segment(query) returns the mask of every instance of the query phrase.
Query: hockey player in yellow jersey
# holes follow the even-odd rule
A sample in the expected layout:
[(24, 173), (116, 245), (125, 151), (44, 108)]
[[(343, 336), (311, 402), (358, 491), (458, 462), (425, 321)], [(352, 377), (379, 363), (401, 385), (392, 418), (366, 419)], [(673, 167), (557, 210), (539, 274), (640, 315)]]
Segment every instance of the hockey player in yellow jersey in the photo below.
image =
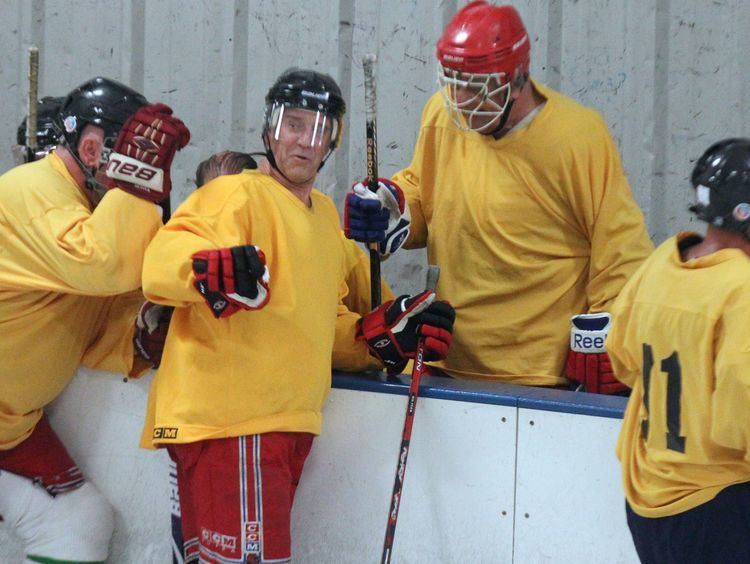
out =
[[(368, 231), (380, 231), (382, 254), (391, 254), (400, 246), (427, 249), (428, 262), (442, 268), (437, 292), (451, 302), (457, 313), (455, 336), (449, 357), (438, 365), (454, 376), (521, 384), (556, 386), (566, 384), (564, 369), (568, 357), (569, 375), (590, 392), (616, 393), (625, 389), (613, 376), (605, 352), (569, 351), (570, 320), (573, 315), (606, 312), (628, 278), (652, 249), (641, 214), (631, 194), (615, 145), (600, 114), (529, 78), (530, 40), (518, 14), (513, 8), (472, 1), (454, 16), (437, 45), (439, 91), (427, 102), (411, 164), (389, 180), (381, 180), (380, 197), (391, 212), (388, 224), (378, 227), (362, 200), (371, 198), (360, 183), (347, 198), (348, 234), (359, 241), (369, 241)], [(405, 195), (411, 222), (409, 234), (404, 243), (406, 214), (399, 215), (400, 188)], [(593, 332), (599, 319), (583, 318), (575, 321)]]
[[(343, 303), (350, 311), (363, 315), (371, 311), (370, 302), (370, 277), (369, 256), (352, 240), (345, 238), (343, 240), (345, 263), (345, 280), (349, 291), (343, 299)], [(227, 174), (237, 174), (246, 169), (254, 169), (259, 168), (263, 173), (271, 174), (271, 166), (264, 157), (258, 165), (250, 154), (233, 151), (221, 151), (202, 161), (196, 169), (196, 184), (198, 188), (215, 177)], [(381, 278), (381, 295), (384, 301), (392, 300), (394, 296), (386, 281)], [(333, 368), (337, 368), (336, 362)]]
[[(140, 289), (140, 270), (146, 246), (161, 224), (160, 210), (154, 203), (169, 194), (169, 168), (174, 152), (189, 140), (189, 130), (162, 104), (149, 105), (144, 96), (114, 81), (99, 76), (79, 86), (62, 100), (54, 121), (58, 147), (49, 155), (24, 153), (31, 162), (14, 168), (0, 178), (0, 320), (2, 372), (0, 390), (0, 516), (23, 541), (28, 562), (100, 562), (106, 559), (114, 519), (109, 503), (85, 478), (46, 419), (43, 409), (61, 393), (80, 365), (135, 375), (152, 365), (136, 355), (136, 351), (157, 352), (147, 343), (140, 341), (134, 323), (143, 299)], [(147, 187), (133, 182), (133, 175), (122, 176), (118, 163), (127, 159), (130, 171), (152, 178)], [(149, 164), (131, 150), (136, 142), (135, 128), (149, 151)]]
[(254, 170), (218, 177), (190, 195), (149, 245), (144, 262), (143, 289), (150, 301), (175, 307), (161, 367), (151, 386), (143, 446), (167, 447), (176, 464), (186, 561), (198, 557), (203, 561), (282, 562), (291, 559), (290, 514), (296, 488), (313, 439), (321, 430), (323, 404), (330, 388), (332, 349), (347, 349), (350, 369), (370, 366), (374, 357), (387, 366), (398, 368), (415, 354), (418, 337), (424, 335), (427, 354), (435, 359), (444, 357), (450, 344), (453, 310), (447, 303), (436, 301), (432, 291), (396, 298), (363, 317), (349, 311), (340, 303), (346, 292), (343, 241), (334, 202), (313, 188), (316, 175), (338, 144), (343, 126), (344, 100), (333, 78), (315, 71), (291, 69), (281, 75), (266, 96), (263, 136), (270, 173)]
[(705, 236), (683, 232), (663, 243), (628, 282), (614, 305), (612, 326), (606, 345), (618, 379), (632, 389), (617, 447), (622, 466), (628, 521), (642, 563), (687, 562), (750, 562), (750, 348), (750, 139), (728, 139), (711, 146), (696, 163), (692, 176), (697, 201), (691, 209), (708, 225)]

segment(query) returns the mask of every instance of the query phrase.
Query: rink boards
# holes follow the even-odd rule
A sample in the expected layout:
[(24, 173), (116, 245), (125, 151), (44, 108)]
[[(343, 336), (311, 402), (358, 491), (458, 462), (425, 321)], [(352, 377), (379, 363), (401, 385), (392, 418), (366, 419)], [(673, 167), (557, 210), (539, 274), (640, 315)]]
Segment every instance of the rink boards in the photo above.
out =
[[(626, 399), (561, 391), (426, 378), (417, 409), (393, 555), (393, 563), (450, 562), (494, 563), (637, 562), (625, 521), (619, 465), (613, 453)], [(379, 562), (401, 436), (408, 380), (385, 379), (384, 375), (337, 374), (326, 406), (323, 434), (316, 439), (297, 494), (293, 518), (294, 562), (356, 563)], [(169, 563), (169, 490), (166, 454), (137, 449), (150, 378), (126, 382), (113, 375), (82, 370), (49, 412), (52, 423), (88, 477), (107, 495), (118, 511), (110, 561), (114, 563)], [(0, 525), (0, 562), (18, 562), (17, 546)]]

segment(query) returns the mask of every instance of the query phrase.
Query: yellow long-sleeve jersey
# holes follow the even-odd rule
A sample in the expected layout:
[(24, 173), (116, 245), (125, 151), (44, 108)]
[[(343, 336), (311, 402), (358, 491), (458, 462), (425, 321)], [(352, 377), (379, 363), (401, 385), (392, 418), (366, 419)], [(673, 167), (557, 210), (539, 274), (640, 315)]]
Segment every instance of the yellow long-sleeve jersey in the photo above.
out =
[(695, 234), (683, 233), (664, 242), (626, 285), (614, 305), (612, 326), (606, 344), (617, 378), (632, 388), (617, 447), (627, 500), (635, 512), (644, 517), (655, 518), (678, 514), (712, 499), (726, 486), (750, 481), (750, 330), (750, 258), (739, 249), (724, 249), (709, 255), (684, 262), (680, 259), (680, 247), (700, 240)]
[(452, 303), (457, 313), (451, 349), (446, 361), (437, 364), (455, 376), (495, 379), (514, 384), (555, 385), (565, 382), (562, 373), (568, 347), (570, 317), (575, 314), (606, 309), (627, 280), (652, 249), (641, 214), (633, 198), (613, 140), (599, 114), (535, 82), (534, 87), (547, 101), (529, 124), (499, 139), (457, 129), (437, 93), (427, 103), (411, 165), (393, 177), (406, 193), (413, 225), (405, 248), (427, 247), (428, 261), (442, 268), (437, 294)]
[(128, 373), (133, 367), (133, 325), (142, 297), (139, 291), (142, 260), (147, 245), (161, 223), (157, 206), (118, 190), (108, 192), (93, 212), (84, 194), (70, 175), (61, 159), (54, 153), (39, 161), (16, 167), (0, 177), (0, 341), (0, 450), (10, 449), (28, 437), (42, 414), (43, 407), (59, 395), (81, 364), (100, 369)]
[[(141, 445), (146, 446), (277, 431), (320, 433), (321, 410), (330, 387), (332, 350), (335, 342), (355, 368), (372, 362), (365, 343), (354, 339), (357, 316), (339, 303), (345, 293), (343, 249), (337, 212), (331, 200), (314, 189), (310, 208), (270, 176), (254, 170), (218, 178), (191, 195), (159, 232), (145, 254), (143, 291), (151, 301), (175, 306), (162, 363), (150, 390), (148, 414)], [(245, 244), (257, 245), (265, 254), (270, 274), (270, 300), (262, 310), (242, 311), (224, 319), (216, 319), (194, 286), (191, 255), (202, 250), (228, 247)]]

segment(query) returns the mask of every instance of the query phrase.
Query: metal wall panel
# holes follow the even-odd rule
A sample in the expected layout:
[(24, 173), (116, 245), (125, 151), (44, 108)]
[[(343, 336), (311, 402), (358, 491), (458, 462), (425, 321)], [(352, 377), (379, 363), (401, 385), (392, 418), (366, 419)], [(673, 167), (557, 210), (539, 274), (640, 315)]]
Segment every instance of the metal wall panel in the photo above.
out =
[[(194, 131), (191, 143), (174, 161), (175, 205), (191, 191), (194, 166), (212, 152), (225, 148), (261, 150), (259, 134), (264, 92), (276, 76), (288, 66), (312, 67), (333, 74), (340, 82), (348, 102), (349, 120), (342, 148), (322, 172), (318, 185), (340, 205), (350, 183), (364, 174), (364, 137), (362, 57), (367, 52), (379, 53), (378, 89), (380, 169), (387, 176), (409, 163), (424, 102), (435, 89), (434, 44), (444, 25), (462, 2), (425, 0), (342, 0), (335, 2), (160, 1), (36, 0), (30, 2), (5, 0), (0, 30), (0, 78), (6, 86), (0, 93), (0, 169), (11, 167), (10, 144), (24, 111), (26, 47), (33, 42), (42, 48), (40, 94), (60, 94), (94, 74), (104, 74), (131, 84), (151, 98), (169, 102)], [(651, 0), (635, 3), (624, 0), (523, 0), (516, 2), (532, 38), (532, 73), (541, 81), (602, 112), (619, 145), (634, 192), (656, 243), (692, 223), (686, 210), (687, 178), (692, 161), (710, 142), (724, 136), (748, 134), (748, 119), (742, 109), (750, 73), (750, 62), (743, 55), (749, 48), (750, 11), (742, 9), (742, 0), (715, 1), (710, 7), (696, 0), (674, 3), (667, 0)], [(384, 272), (397, 292), (421, 286), (422, 251), (398, 255), (384, 265)]]
[[(275, 77), (288, 66), (314, 67), (338, 78), (350, 109), (343, 145), (320, 175), (318, 186), (341, 206), (347, 186), (365, 173), (362, 56), (369, 51), (379, 54), (378, 88), (380, 172), (387, 176), (409, 163), (424, 102), (435, 89), (434, 44), (447, 21), (464, 0), (341, 0), (337, 2), (166, 0), (147, 2), (143, 0), (3, 0), (0, 27), (0, 96), (0, 171), (12, 166), (10, 145), (24, 112), (26, 87), (26, 48), (33, 43), (41, 48), (40, 95), (59, 95), (96, 73), (107, 75), (141, 89), (150, 99), (168, 102), (193, 130), (192, 143), (174, 160), (174, 206), (193, 189), (192, 178), (198, 161), (224, 148), (261, 150), (259, 137), (264, 93)], [(653, 239), (658, 243), (677, 230), (694, 227), (686, 209), (689, 190), (686, 180), (693, 160), (713, 141), (728, 135), (749, 135), (744, 103), (749, 86), (750, 12), (742, 0), (672, 2), (668, 0), (587, 0), (518, 0), (515, 4), (525, 20), (532, 40), (532, 74), (543, 82), (602, 112), (618, 144), (636, 197), (643, 210)], [(383, 272), (397, 292), (422, 286), (423, 251), (404, 252), (384, 264)]]

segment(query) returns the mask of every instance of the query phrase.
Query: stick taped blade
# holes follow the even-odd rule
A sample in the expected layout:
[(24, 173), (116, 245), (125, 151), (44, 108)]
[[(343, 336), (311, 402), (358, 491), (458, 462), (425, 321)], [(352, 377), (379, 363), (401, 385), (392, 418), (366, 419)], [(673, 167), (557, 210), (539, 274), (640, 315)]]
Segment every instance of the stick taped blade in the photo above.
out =
[(434, 291), (437, 285), (440, 273), (440, 268), (435, 265), (428, 265), (427, 273), (426, 278), (426, 289)]

